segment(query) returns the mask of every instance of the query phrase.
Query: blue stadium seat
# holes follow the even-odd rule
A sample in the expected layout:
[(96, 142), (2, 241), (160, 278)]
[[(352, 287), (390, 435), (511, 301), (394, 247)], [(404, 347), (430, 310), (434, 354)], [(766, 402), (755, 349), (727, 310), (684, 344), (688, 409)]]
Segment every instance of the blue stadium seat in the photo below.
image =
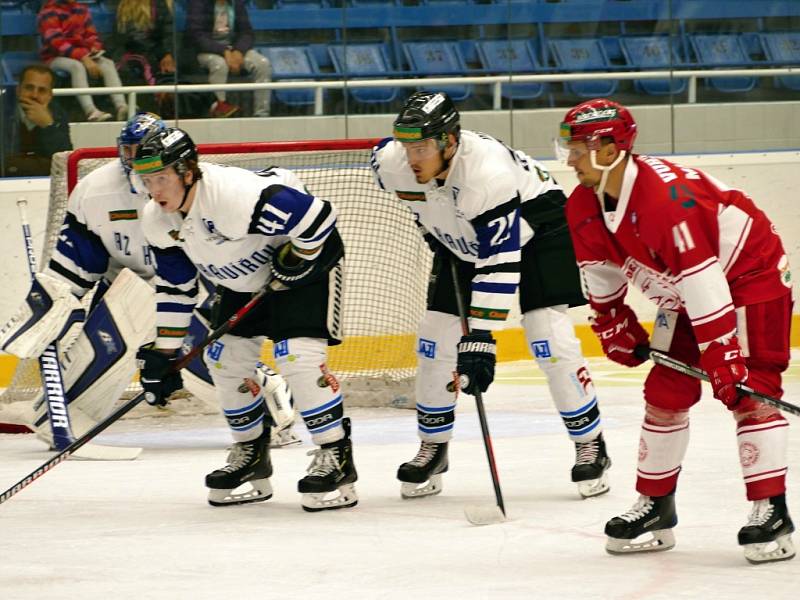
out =
[(7, 51), (2, 53), (2, 60), (3, 84), (9, 86), (17, 86), (19, 76), (24, 68), (28, 65), (37, 63), (41, 63), (38, 53), (31, 51)]
[[(568, 72), (578, 73), (589, 70), (602, 71), (607, 71), (613, 68), (607, 56), (602, 43), (599, 39), (585, 38), (578, 38), (574, 39), (551, 39), (548, 45), (558, 68)], [(584, 80), (564, 82), (564, 88), (570, 93), (577, 96), (590, 98), (611, 96), (616, 92), (618, 85), (617, 80)]]
[[(654, 70), (674, 68), (682, 62), (675, 41), (670, 45), (670, 39), (665, 36), (641, 36), (639, 37), (621, 37), (620, 41), (623, 54), (628, 64), (642, 70)], [(648, 79), (634, 80), (635, 88), (639, 91), (652, 95), (680, 94), (686, 90), (688, 81), (684, 79), (666, 79)]]
[[(703, 67), (723, 67), (732, 68), (748, 66), (751, 62), (749, 56), (745, 51), (738, 36), (734, 34), (690, 34), (689, 39), (699, 65)], [(737, 77), (707, 78), (706, 85), (722, 92), (738, 93), (747, 92), (753, 89), (757, 82), (756, 77)]]
[(307, 9), (312, 9), (323, 8), (329, 6), (327, 0), (276, 0), (275, 4), (275, 8), (279, 9), (282, 8)]
[[(358, 43), (345, 46), (333, 45), (328, 47), (332, 62), (337, 73), (341, 73), (349, 78), (385, 78), (388, 71), (392, 71), (384, 46), (379, 43)], [(392, 102), (398, 95), (398, 87), (373, 87), (371, 88), (348, 88), (348, 92), (356, 101), (364, 103), (375, 103)]]
[[(403, 49), (411, 70), (420, 75), (439, 76), (462, 75), (466, 73), (467, 69), (456, 42), (433, 41), (429, 42), (403, 42)], [(434, 91), (442, 91), (447, 93), (453, 101), (462, 101), (470, 97), (472, 93), (472, 85), (444, 86), (428, 86), (424, 88)]]
[[(260, 46), (256, 49), (270, 60), (273, 80), (314, 80), (319, 74), (319, 70), (313, 55), (308, 48), (299, 46)], [(273, 95), (276, 100), (284, 104), (292, 106), (309, 105), (314, 105), (314, 89), (293, 89), (291, 90), (274, 90)]]
[[(542, 70), (528, 43), (524, 40), (494, 40), (477, 42), (477, 49), (480, 62), (484, 69), (500, 74), (507, 73), (517, 73), (534, 74)], [(534, 99), (539, 97), (549, 88), (547, 83), (515, 83), (513, 84), (502, 84), (501, 88), (503, 97), (517, 99)]]
[[(784, 66), (791, 66), (795, 67), (800, 66), (800, 33), (796, 32), (783, 33), (779, 32), (761, 34), (762, 45), (767, 58), (772, 62)], [(800, 91), (800, 76), (779, 76), (775, 79), (783, 86), (794, 91)]]

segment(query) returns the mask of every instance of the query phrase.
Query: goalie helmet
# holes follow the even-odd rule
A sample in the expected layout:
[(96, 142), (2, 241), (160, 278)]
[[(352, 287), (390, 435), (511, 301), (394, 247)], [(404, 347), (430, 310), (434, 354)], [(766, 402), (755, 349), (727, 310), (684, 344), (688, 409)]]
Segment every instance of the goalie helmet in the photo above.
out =
[(168, 127), (161, 131), (154, 132), (146, 136), (138, 146), (133, 164), (134, 171), (140, 175), (158, 172), (173, 166), (178, 173), (182, 175), (189, 169), (187, 161), (197, 162), (198, 154), (196, 146), (188, 133), (180, 129)]
[(444, 92), (433, 92), (419, 91), (410, 96), (395, 120), (393, 126), (394, 139), (400, 142), (413, 142), (428, 139), (437, 139), (440, 148), (444, 148), (447, 144), (447, 134), (452, 133), (457, 137), (460, 130), (460, 117), (451, 98)]
[(117, 146), (120, 159), (126, 174), (130, 173), (132, 169), (132, 162), (133, 156), (125, 150), (124, 146), (138, 145), (147, 136), (152, 133), (165, 130), (167, 126), (158, 115), (148, 112), (138, 112), (124, 125), (117, 139)]
[(585, 142), (590, 146), (595, 145), (603, 138), (611, 138), (619, 150), (630, 152), (632, 148), (637, 132), (636, 123), (627, 108), (613, 101), (601, 98), (587, 101), (580, 104), (569, 110), (560, 126), (560, 134), (561, 142), (565, 144), (569, 142)]

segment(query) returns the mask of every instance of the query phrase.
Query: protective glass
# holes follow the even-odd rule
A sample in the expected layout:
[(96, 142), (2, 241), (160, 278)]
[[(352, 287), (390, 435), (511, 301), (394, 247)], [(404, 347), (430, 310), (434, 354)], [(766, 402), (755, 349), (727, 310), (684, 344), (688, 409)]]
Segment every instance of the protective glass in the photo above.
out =
[(579, 161), (584, 155), (588, 154), (589, 150), (588, 145), (582, 142), (571, 142), (564, 138), (553, 138), (554, 152), (556, 159), (566, 164), (573, 163)]

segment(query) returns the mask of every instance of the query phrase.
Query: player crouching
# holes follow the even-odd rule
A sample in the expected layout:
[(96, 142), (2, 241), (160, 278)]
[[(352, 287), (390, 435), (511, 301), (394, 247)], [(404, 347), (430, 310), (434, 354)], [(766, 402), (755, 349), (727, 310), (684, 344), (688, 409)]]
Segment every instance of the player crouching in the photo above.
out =
[(156, 403), (181, 385), (180, 375), (169, 368), (183, 342), (196, 299), (198, 271), (216, 286), (210, 325), (214, 330), (250, 302), (253, 294), (269, 286), (270, 290), (224, 335), (207, 349), (206, 358), (219, 402), (235, 442), (225, 465), (205, 477), (212, 506), (256, 502), (270, 499), (272, 467), (269, 451), (270, 428), (274, 425), (264, 401), (265, 388), (256, 368), (266, 336), (273, 340), (276, 366), (289, 384), (298, 409), (316, 445), (307, 475), (297, 483), (305, 511), (316, 511), (354, 506), (357, 502), (349, 420), (344, 416), (343, 397), (338, 383), (326, 368), (327, 346), (340, 343), (343, 246), (336, 227), (336, 212), (331, 204), (307, 193), (301, 181), (291, 172), (277, 167), (258, 174), (242, 169), (198, 162), (197, 149), (188, 134), (180, 129), (168, 129), (145, 139), (137, 150), (133, 166), (152, 199), (144, 207), (143, 228), (154, 255), (157, 304), (156, 344), (140, 349), (142, 384)]

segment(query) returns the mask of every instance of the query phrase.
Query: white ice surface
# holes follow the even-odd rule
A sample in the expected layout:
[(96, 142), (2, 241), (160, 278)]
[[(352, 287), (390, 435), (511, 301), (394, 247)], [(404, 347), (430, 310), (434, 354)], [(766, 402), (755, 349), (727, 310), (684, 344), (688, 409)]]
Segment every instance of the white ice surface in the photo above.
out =
[[(495, 503), (472, 398), (462, 398), (442, 495), (402, 501), (395, 475), (397, 465), (413, 456), (417, 447), (414, 412), (394, 409), (351, 409), (360, 501), (356, 508), (312, 514), (301, 511), (295, 484), (309, 463), (307, 435), (304, 446), (274, 451), (273, 500), (245, 506), (218, 508), (207, 506), (203, 475), (224, 463), (228, 434), (221, 417), (128, 420), (114, 425), (101, 439), (108, 444), (144, 446), (145, 452), (137, 461), (117, 463), (70, 461), (59, 465), (0, 506), (0, 600), (59, 598), (101, 599), (376, 598), (450, 599), (494, 598), (624, 599), (727, 598), (748, 599), (797, 598), (800, 593), (800, 559), (752, 567), (744, 559), (735, 535), (750, 513), (739, 468), (732, 417), (709, 393), (692, 411), (692, 438), (679, 482), (677, 544), (673, 551), (615, 558), (604, 551), (603, 523), (632, 506), (642, 402), (640, 392), (644, 370), (615, 370), (605, 362), (593, 362), (612, 464), (609, 494), (581, 501), (569, 476), (574, 450), (551, 403), (541, 373), (530, 363), (505, 364), (485, 399), (509, 521), (477, 528), (465, 521), (464, 506)], [(0, 493), (18, 481), (51, 456), (33, 436), (0, 435)], [(800, 480), (792, 468), (800, 462), (798, 419), (790, 415), (788, 502), (796, 520), (800, 520)], [(796, 359), (787, 376), (787, 400), (800, 404), (800, 367)]]

